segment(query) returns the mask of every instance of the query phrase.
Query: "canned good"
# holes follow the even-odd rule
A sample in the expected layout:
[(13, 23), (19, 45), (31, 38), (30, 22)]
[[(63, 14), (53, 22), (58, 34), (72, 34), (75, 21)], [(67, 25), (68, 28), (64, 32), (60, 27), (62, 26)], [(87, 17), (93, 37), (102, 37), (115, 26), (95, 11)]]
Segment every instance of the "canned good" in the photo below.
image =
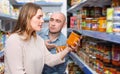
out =
[(81, 34), (78, 32), (74, 30), (72, 33), (71, 31), (71, 33), (67, 40), (67, 44), (71, 46), (75, 46), (75, 42), (79, 41)]

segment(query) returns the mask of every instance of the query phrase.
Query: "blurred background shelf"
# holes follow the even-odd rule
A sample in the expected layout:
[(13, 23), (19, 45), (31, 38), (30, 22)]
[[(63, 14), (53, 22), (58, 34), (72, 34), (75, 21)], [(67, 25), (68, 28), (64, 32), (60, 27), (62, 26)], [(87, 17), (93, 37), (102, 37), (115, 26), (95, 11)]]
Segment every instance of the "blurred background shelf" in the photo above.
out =
[(79, 67), (83, 70), (85, 74), (98, 74), (94, 71), (81, 60), (75, 53), (71, 52), (70, 55), (70, 56), (74, 62), (78, 65), (79, 65)]
[(111, 4), (111, 0), (81, 0), (79, 3), (74, 5), (67, 10), (67, 12), (68, 12), (72, 13), (77, 11), (78, 10), (79, 10), (83, 7), (93, 7), (91, 6), (99, 7), (103, 7), (105, 5), (110, 5)]
[(7, 14), (1, 13), (0, 14), (0, 19), (4, 19), (11, 20), (16, 20), (17, 18), (13, 16)]
[[(64, 3), (60, 2), (52, 2), (40, 1), (36, 1), (35, 3), (42, 6), (60, 6)], [(18, 2), (15, 0), (10, 0), (11, 4), (14, 6), (20, 7), (24, 5), (26, 2)]]

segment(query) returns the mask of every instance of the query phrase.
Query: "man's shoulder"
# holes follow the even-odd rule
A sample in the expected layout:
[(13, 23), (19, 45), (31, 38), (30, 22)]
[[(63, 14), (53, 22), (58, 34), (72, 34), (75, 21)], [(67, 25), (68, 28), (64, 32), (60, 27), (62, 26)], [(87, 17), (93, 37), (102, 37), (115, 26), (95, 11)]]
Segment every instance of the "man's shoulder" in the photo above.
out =
[(43, 28), (42, 30), (38, 32), (38, 35), (45, 35), (47, 33), (48, 29), (47, 28)]
[(60, 37), (60, 39), (65, 40), (68, 38), (61, 32)]

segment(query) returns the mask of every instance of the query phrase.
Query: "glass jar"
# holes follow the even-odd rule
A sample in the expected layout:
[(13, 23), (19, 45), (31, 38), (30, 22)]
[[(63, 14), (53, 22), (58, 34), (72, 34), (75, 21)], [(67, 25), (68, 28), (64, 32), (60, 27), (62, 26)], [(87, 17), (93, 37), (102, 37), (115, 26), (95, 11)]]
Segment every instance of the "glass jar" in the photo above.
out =
[(92, 20), (92, 29), (93, 31), (97, 31), (98, 29), (98, 24), (96, 19), (94, 20)]
[(98, 19), (99, 27), (99, 31), (102, 32), (106, 32), (106, 18), (105, 17), (101, 17)]
[(78, 32), (74, 30), (73, 31), (70, 35), (67, 40), (67, 44), (71, 46), (75, 46), (75, 42), (79, 41), (81, 34)]
[(120, 66), (120, 49), (119, 51), (120, 47), (119, 45), (113, 45), (112, 50), (112, 64), (116, 66)]
[(94, 18), (86, 18), (86, 30), (91, 30), (92, 26), (92, 19)]
[(102, 16), (102, 8), (100, 7), (94, 7), (95, 17), (97, 18), (101, 16)]

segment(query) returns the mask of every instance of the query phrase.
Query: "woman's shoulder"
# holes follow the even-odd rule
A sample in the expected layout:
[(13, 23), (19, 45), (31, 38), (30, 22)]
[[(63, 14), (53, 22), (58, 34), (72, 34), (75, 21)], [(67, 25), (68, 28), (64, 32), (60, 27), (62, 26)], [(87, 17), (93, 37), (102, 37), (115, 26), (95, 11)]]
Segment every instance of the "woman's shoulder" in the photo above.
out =
[(41, 36), (37, 35), (37, 41), (45, 43), (44, 42), (44, 40)]
[(37, 35), (37, 39), (40, 40), (44, 41), (41, 36)]
[(15, 42), (13, 41), (20, 41), (20, 35), (16, 34), (18, 33), (14, 33), (12, 34), (8, 37), (7, 42), (11, 41)]
[(11, 34), (8, 38), (8, 39), (12, 38), (16, 38), (14, 39), (21, 37), (16, 33)]

